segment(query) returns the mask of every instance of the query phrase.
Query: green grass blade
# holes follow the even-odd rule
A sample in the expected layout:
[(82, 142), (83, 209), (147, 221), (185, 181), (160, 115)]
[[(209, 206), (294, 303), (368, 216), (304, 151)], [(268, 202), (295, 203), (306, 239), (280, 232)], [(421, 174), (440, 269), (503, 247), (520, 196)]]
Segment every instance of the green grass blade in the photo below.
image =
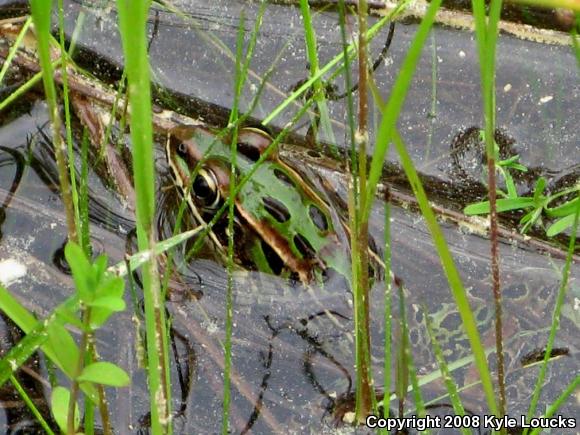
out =
[[(503, 212), (513, 210), (523, 209), (534, 206), (534, 199), (527, 197), (520, 197), (516, 198), (505, 198), (497, 200), (497, 212)], [(465, 207), (464, 212), (465, 214), (470, 215), (486, 214), (490, 212), (490, 205), (489, 201), (484, 201), (479, 203), (471, 204)]]
[[(146, 28), (148, 16), (149, 2), (117, 0), (119, 24), (127, 72), (131, 114), (131, 135), (133, 150), (133, 171), (136, 199), (137, 234), (139, 249), (142, 251), (155, 246), (153, 222), (155, 213), (155, 173), (154, 169), (150, 78), (150, 70), (147, 49), (147, 39)], [(143, 277), (148, 369), (151, 415), (151, 428), (153, 433), (171, 432), (170, 417), (170, 379), (168, 349), (168, 335), (164, 304), (161, 294), (156, 261), (154, 256), (150, 262), (145, 264)]]
[[(498, 33), (498, 24), (500, 17), (502, 0), (491, 0), (489, 4), (489, 17), (485, 18), (485, 6), (482, 0), (473, 0), (473, 13), (475, 18), (476, 36), (479, 56), (481, 85), (485, 123), (485, 138), (488, 175), (488, 194), (490, 202), (490, 238), (491, 266), (495, 313), (495, 330), (497, 354), (497, 371), (499, 394), (499, 412), (498, 416), (502, 417), (506, 413), (505, 377), (502, 329), (502, 315), (499, 258), (498, 225), (496, 195), (497, 197), (496, 176), (496, 157), (494, 136), (496, 121), (495, 71), (496, 51), (496, 45)], [(531, 221), (523, 229), (524, 233), (532, 223)]]
[[(68, 57), (65, 48), (64, 19), (64, 13), (63, 0), (58, 0), (59, 44), (60, 44), (61, 60), (60, 68), (62, 80), (62, 93), (65, 119), (66, 139), (68, 158), (68, 162), (75, 162), (74, 158), (72, 132), (69, 91), (68, 84)], [(76, 177), (74, 164), (69, 164), (69, 174), (71, 186), (71, 191), (76, 228), (80, 231), (84, 230), (88, 232), (88, 227), (82, 227), (80, 222), (79, 203), (79, 197), (77, 189)], [(79, 240), (89, 238), (88, 234), (84, 235), (81, 234)], [(86, 183), (86, 179), (82, 182)]]
[[(562, 273), (562, 279), (552, 317), (552, 322), (549, 336), (545, 351), (544, 360), (539, 372), (536, 384), (530, 403), (527, 415), (528, 420), (534, 415), (542, 386), (543, 386), (548, 364), (556, 334), (559, 326), (561, 309), (564, 304), (566, 293), (568, 286), (569, 275), (576, 244), (576, 239), (580, 210), (580, 200), (577, 204), (574, 216), (574, 221), (565, 264)], [(528, 432), (526, 428), (524, 435)]]
[[(226, 301), (224, 356), (224, 381), (222, 407), (222, 434), (226, 435), (229, 431), (229, 414), (231, 394), (230, 388), (231, 382), (232, 333), (233, 327), (233, 289), (234, 283), (233, 279), (234, 263), (234, 237), (235, 197), (236, 177), (231, 177), (230, 181), (228, 201), (228, 235), (227, 256), (227, 278)], [(236, 47), (236, 54), (234, 88), (234, 97), (229, 120), (229, 125), (233, 125), (230, 147), (230, 169), (232, 174), (236, 174), (237, 166), (237, 149), (238, 127), (237, 123), (240, 98), (245, 81), (245, 72), (242, 64), (245, 27), (245, 16), (242, 10), (239, 20)], [(249, 65), (250, 55), (244, 64)], [(257, 23), (261, 22), (260, 18)]]
[[(580, 386), (580, 375), (577, 375), (575, 379), (566, 387), (562, 393), (552, 405), (548, 408), (543, 417), (549, 418), (552, 417), (568, 398), (572, 393), (576, 392)], [(537, 435), (542, 432), (542, 428), (536, 428), (532, 430), (531, 435)], [(576, 419), (572, 421), (578, 421)], [(576, 425), (578, 423), (573, 423)]]
[[(30, 79), (20, 86), (13, 92), (4, 99), (0, 104), (0, 112), (6, 109), (11, 104), (19, 99), (27, 92), (35, 86), (42, 80), (43, 75), (42, 71), (32, 76)], [(56, 66), (61, 60), (57, 60), (53, 66)]]
[(392, 350), (392, 308), (393, 280), (391, 276), (391, 255), (390, 216), (390, 203), (385, 200), (385, 218), (384, 222), (385, 228), (385, 248), (384, 252), (385, 272), (384, 318), (384, 356), (383, 379), (383, 387), (384, 391), (383, 402), (383, 413), (384, 418), (389, 418), (390, 409), (388, 401), (385, 399), (389, 397), (391, 385), (391, 372)]
[(491, 412), (496, 415), (498, 409), (490, 373), (484, 349), (481, 342), (473, 313), (469, 305), (466, 292), (454, 263), (451, 253), (447, 245), (443, 234), (438, 224), (434, 213), (429, 205), (426, 194), (410, 157), (402, 140), (397, 131), (395, 130), (392, 137), (404, 170), (413, 190), (432, 237), (446, 276), (453, 296), (461, 317), (463, 326), (470, 343), (482, 384), (488, 406)]
[(547, 228), (546, 233), (547, 237), (553, 237), (563, 232), (568, 228), (572, 226), (575, 219), (575, 215), (569, 215), (559, 219)]
[[(291, 103), (295, 101), (305, 92), (312, 87), (314, 82), (319, 79), (325, 74), (329, 72), (343, 60), (343, 65), (340, 69), (344, 68), (344, 65), (348, 64), (350, 59), (345, 59), (343, 53), (336, 56), (323, 67), (318, 70), (318, 74), (312, 76), (297, 89), (293, 92), (263, 120), (263, 124), (267, 125), (280, 115)], [(381, 28), (398, 13), (400, 12), (401, 8), (397, 8), (386, 16), (382, 18), (367, 32), (367, 37), (370, 42), (378, 33)], [(348, 56), (353, 56), (355, 48), (353, 43), (347, 47)]]
[[(580, 196), (577, 196), (576, 198), (569, 201), (556, 207), (550, 208), (545, 207), (546, 214), (550, 217), (563, 217), (569, 215), (573, 215), (577, 206), (580, 201)], [(575, 189), (576, 190), (580, 190), (580, 187)], [(550, 199), (553, 200), (556, 195)]]
[(49, 108), (49, 116), (52, 127), (54, 152), (57, 164), (61, 195), (65, 210), (68, 234), (69, 240), (77, 241), (77, 229), (75, 223), (75, 218), (70, 186), (66, 157), (62, 144), (61, 129), (61, 121), (58, 108), (57, 95), (55, 84), (53, 78), (53, 67), (50, 55), (50, 25), (52, 5), (52, 0), (30, 0), (31, 10), (36, 32), (39, 59), (42, 70), (42, 76), (46, 101)]
[(7, 56), (0, 71), (0, 85), (1, 85), (5, 76), (20, 45), (32, 21), (30, 16), (25, 22), (22, 27), (12, 47), (11, 47)]
[(84, 252), (90, 255), (91, 245), (90, 247), (89, 214), (89, 202), (88, 179), (88, 168), (89, 164), (88, 157), (89, 143), (88, 130), (84, 128), (81, 144), (81, 167), (79, 197), (79, 211), (80, 233), (80, 246), (83, 248)]
[(377, 134), (375, 147), (370, 168), (365, 203), (369, 205), (363, 212), (362, 221), (367, 221), (370, 211), (370, 206), (375, 193), (376, 187), (382, 173), (383, 165), (390, 141), (395, 128), (396, 122), (405, 100), (406, 95), (411, 83), (423, 46), (435, 19), (435, 15), (441, 4), (441, 0), (435, 0), (430, 3), (428, 8), (412, 42), (393, 87), (389, 100), (383, 111), (382, 118)]
[[(0, 284), (0, 309), (24, 331), (27, 335), (0, 360), (0, 386), (9, 379), (16, 369), (23, 363), (40, 347), (46, 356), (70, 378), (73, 376), (76, 360), (66, 357), (66, 355), (78, 355), (78, 349), (68, 331), (59, 324), (55, 314), (60, 309), (75, 310), (79, 307), (76, 299), (70, 298), (60, 304), (48, 318), (42, 321), (37, 321), (33, 315)], [(87, 396), (96, 402), (97, 396), (95, 389), (91, 385), (85, 384), (81, 387)], [(54, 344), (59, 343), (57, 348)]]
[(51, 429), (46, 421), (26, 391), (13, 375), (10, 380), (20, 396), (23, 400), (38, 422), (48, 435), (54, 435), (54, 433)]
[[(307, 0), (300, 0), (300, 6), (302, 14), (304, 29), (305, 40), (307, 51), (307, 56), (310, 67), (310, 73), (311, 77), (315, 77), (319, 76), (319, 65), (315, 32), (312, 23), (312, 18), (310, 12), (310, 7)], [(331, 143), (336, 143), (332, 129), (330, 120), (330, 116), (325, 96), (326, 95), (323, 82), (320, 78), (316, 78), (312, 84), (313, 89), (320, 116), (320, 121), (324, 135), (322, 139)]]
[(25, 363), (30, 356), (48, 340), (48, 335), (46, 332), (45, 328), (37, 328), (31, 330), (18, 344), (10, 349), (0, 360), (0, 386), (4, 385), (13, 375), (20, 366)]

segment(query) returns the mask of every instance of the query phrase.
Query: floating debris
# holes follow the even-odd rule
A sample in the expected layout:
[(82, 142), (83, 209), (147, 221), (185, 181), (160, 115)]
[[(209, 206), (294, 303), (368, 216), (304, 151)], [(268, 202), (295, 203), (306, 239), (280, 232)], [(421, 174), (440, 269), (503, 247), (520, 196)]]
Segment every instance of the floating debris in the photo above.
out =
[(25, 265), (13, 259), (9, 259), (0, 262), (0, 283), (5, 286), (8, 286), (24, 276), (27, 271)]

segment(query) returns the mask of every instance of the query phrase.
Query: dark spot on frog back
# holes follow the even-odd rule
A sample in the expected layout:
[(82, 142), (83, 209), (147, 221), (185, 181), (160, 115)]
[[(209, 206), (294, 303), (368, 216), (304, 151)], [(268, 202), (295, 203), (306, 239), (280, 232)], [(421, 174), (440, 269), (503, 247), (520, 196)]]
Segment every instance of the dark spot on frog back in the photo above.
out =
[(245, 128), (240, 130), (237, 137), (237, 151), (253, 162), (257, 161), (265, 150), (272, 142), (272, 138), (265, 132), (256, 128)]
[(296, 248), (305, 259), (311, 259), (316, 257), (316, 253), (314, 249), (310, 243), (305, 237), (300, 234), (296, 234), (293, 240)]
[(291, 218), (290, 213), (286, 206), (280, 201), (272, 197), (264, 197), (262, 200), (265, 209), (277, 222), (282, 223), (286, 222)]
[(273, 274), (280, 275), (285, 267), (284, 262), (271, 246), (263, 240), (261, 242), (261, 247), (265, 258)]
[(309, 215), (312, 221), (317, 228), (321, 231), (325, 232), (328, 230), (329, 226), (327, 218), (321, 209), (315, 204), (311, 204), (309, 207)]
[(286, 172), (279, 168), (274, 168), (273, 172), (276, 177), (277, 178), (281, 181), (288, 185), (289, 187), (294, 188), (295, 188), (295, 184), (292, 180), (291, 178)]

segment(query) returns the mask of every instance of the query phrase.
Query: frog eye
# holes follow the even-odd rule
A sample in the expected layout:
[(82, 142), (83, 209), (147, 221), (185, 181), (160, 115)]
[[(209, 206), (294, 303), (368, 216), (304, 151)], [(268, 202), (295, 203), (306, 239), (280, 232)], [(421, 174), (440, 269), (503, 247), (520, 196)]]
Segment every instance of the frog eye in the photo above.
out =
[(177, 153), (181, 158), (186, 159), (187, 157), (187, 147), (185, 143), (184, 142), (180, 142), (177, 148)]
[(217, 208), (220, 200), (220, 195), (217, 180), (215, 174), (209, 169), (200, 169), (192, 184), (191, 190), (198, 202), (202, 203), (204, 208), (213, 209)]

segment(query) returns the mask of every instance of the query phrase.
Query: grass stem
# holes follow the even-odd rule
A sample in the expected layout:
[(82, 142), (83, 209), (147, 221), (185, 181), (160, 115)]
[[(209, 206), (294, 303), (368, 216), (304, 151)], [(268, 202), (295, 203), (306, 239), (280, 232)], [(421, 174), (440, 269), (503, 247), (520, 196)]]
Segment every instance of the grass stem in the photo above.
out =
[(502, 308), (500, 280), (498, 228), (496, 167), (495, 158), (495, 126), (496, 122), (495, 101), (495, 58), (498, 29), (502, 0), (491, 0), (489, 16), (486, 25), (484, 0), (474, 0), (473, 7), (476, 26), (476, 35), (479, 52), (481, 75), (481, 83), (484, 106), (486, 154), (487, 160), (488, 184), (488, 192), (490, 207), (490, 245), (492, 282), (495, 312), (495, 331), (499, 396), (499, 416), (503, 417), (506, 412), (505, 377), (502, 331)]
[(365, 197), (367, 178), (368, 112), (368, 71), (367, 36), (367, 0), (360, 0), (358, 10), (358, 65), (359, 85), (358, 108), (358, 124), (355, 136), (355, 142), (358, 149), (358, 172), (353, 174), (358, 180), (359, 191), (353, 191), (354, 206), (350, 210), (353, 215), (350, 221), (355, 223), (350, 233), (356, 236), (352, 243), (359, 245), (352, 251), (355, 323), (357, 384), (356, 385), (356, 420), (362, 424), (371, 410), (373, 393), (370, 369), (370, 330), (369, 297), (368, 220), (361, 211), (371, 206), (365, 202), (370, 198)]
[[(545, 351), (544, 357), (532, 396), (527, 415), (528, 420), (532, 418), (535, 412), (539, 398), (540, 393), (545, 380), (545, 376), (547, 372), (548, 364), (552, 351), (554, 340), (559, 326), (561, 310), (564, 304), (569, 277), (570, 269), (572, 262), (572, 258), (576, 245), (576, 241), (580, 211), (580, 200), (577, 204), (574, 216), (574, 221), (571, 234), (566, 261), (562, 273), (562, 279), (552, 317), (552, 322), (549, 336)], [(528, 429), (526, 429), (523, 435), (527, 435)]]
[(31, 0), (31, 10), (37, 34), (38, 53), (42, 70), (42, 76), (47, 104), (49, 107), (49, 115), (51, 122), (53, 138), (53, 144), (59, 177), (60, 189), (65, 210), (68, 235), (69, 240), (77, 242), (77, 229), (75, 223), (75, 217), (70, 185), (69, 175), (67, 169), (66, 147), (64, 146), (61, 134), (61, 127), (62, 125), (59, 113), (56, 88), (53, 79), (53, 67), (50, 55), (50, 23), (52, 7), (52, 0)]
[[(117, 0), (120, 33), (123, 44), (131, 110), (131, 135), (133, 150), (133, 173), (135, 186), (137, 235), (139, 248), (142, 252), (149, 249), (154, 253), (155, 233), (153, 226), (155, 213), (155, 179), (153, 147), (150, 75), (150, 69), (148, 60), (146, 27), (150, 2), (135, 2), (128, 0)], [(144, 265), (143, 281), (146, 329), (148, 370), (151, 416), (151, 428), (153, 433), (171, 433), (171, 410), (167, 323), (165, 313), (164, 301), (161, 296), (156, 256), (152, 255), (150, 261)]]

